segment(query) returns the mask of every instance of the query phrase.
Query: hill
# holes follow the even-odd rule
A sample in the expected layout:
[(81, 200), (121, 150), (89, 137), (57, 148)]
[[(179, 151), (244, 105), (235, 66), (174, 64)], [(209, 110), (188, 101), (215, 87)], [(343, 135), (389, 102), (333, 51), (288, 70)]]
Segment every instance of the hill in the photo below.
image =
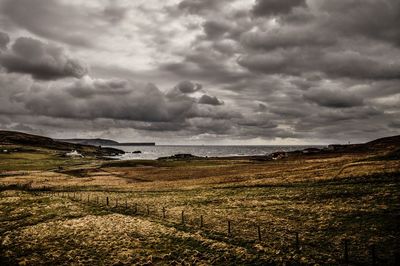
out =
[(329, 145), (328, 148), (329, 150), (337, 152), (344, 152), (348, 153), (361, 152), (377, 152), (392, 151), (400, 148), (400, 135), (395, 135), (397, 136), (393, 136), (381, 138), (375, 140), (360, 144), (333, 145)]
[(6, 146), (9, 145), (17, 145), (17, 146), (42, 148), (61, 151), (70, 152), (71, 150), (75, 150), (84, 155), (89, 155), (106, 156), (119, 154), (123, 154), (124, 152), (120, 150), (112, 148), (104, 148), (88, 145), (77, 144), (64, 142), (56, 140), (46, 137), (35, 135), (20, 132), (10, 131), (0, 131), (0, 145)]
[(94, 139), (57, 139), (57, 141), (60, 141), (69, 143), (86, 145), (101, 146), (113, 146), (119, 144), (116, 141), (107, 139), (96, 138)]
[(94, 139), (58, 139), (58, 141), (60, 141), (70, 143), (87, 145), (102, 146), (153, 146), (156, 144), (153, 142), (144, 142), (126, 143), (122, 143), (112, 140), (106, 139), (96, 138)]

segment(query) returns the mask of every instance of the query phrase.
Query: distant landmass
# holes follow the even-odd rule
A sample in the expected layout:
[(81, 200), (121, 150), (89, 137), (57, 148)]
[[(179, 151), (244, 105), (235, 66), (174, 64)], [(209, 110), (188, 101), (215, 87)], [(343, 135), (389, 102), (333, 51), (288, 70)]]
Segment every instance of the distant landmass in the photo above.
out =
[(155, 142), (139, 142), (121, 143), (113, 140), (107, 139), (96, 138), (94, 139), (58, 139), (58, 141), (66, 142), (68, 143), (85, 145), (102, 146), (155, 146)]
[(70, 152), (74, 150), (78, 152), (83, 155), (110, 156), (124, 154), (125, 152), (121, 150), (115, 148), (105, 147), (99, 147), (99, 145), (95, 145), (76, 143), (72, 143), (59, 140), (52, 139), (47, 137), (29, 134), (20, 132), (0, 130), (0, 145), (5, 149), (10, 148), (14, 149), (16, 145), (20, 147), (32, 147), (41, 148), (60, 151), (66, 152)]

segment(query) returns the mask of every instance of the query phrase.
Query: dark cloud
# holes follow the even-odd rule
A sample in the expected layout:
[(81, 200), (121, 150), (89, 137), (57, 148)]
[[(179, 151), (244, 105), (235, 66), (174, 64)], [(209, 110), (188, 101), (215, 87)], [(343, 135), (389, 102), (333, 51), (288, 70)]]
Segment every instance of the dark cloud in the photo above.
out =
[(230, 31), (232, 26), (231, 23), (230, 23), (226, 21), (221, 21), (211, 20), (203, 23), (203, 28), (205, 33), (209, 39), (211, 39), (222, 38), (224, 34)]
[(184, 0), (179, 3), (178, 8), (193, 14), (200, 14), (211, 10), (215, 10), (224, 5), (226, 1), (227, 0), (217, 0), (219, 1), (211, 0)]
[(58, 79), (68, 77), (73, 77), (80, 78), (88, 72), (86, 67), (82, 63), (75, 59), (68, 57), (65, 53), (62, 48), (52, 45), (43, 43), (40, 41), (35, 39), (24, 37), (19, 38), (13, 43), (11, 51), (4, 53), (0, 55), (0, 64), (9, 72), (13, 72), (29, 74), (36, 79), (49, 80)]
[(66, 88), (66, 89), (71, 96), (78, 98), (89, 98), (94, 97), (97, 95), (113, 96), (114, 95), (126, 95), (130, 93), (132, 89), (126, 80), (117, 79), (105, 80), (100, 79), (94, 80), (88, 77), (74, 83)]
[[(363, 1), (359, 0), (351, 1), (324, 1), (309, 1), (307, 6), (304, 1), (257, 1), (253, 10), (259, 14), (269, 15), (280, 14), (280, 19), (276, 20), (275, 25), (267, 27), (258, 24), (252, 31), (242, 33), (241, 42), (248, 48), (237, 62), (252, 71), (299, 76), (308, 73), (322, 72), (332, 78), (377, 79), (400, 79), (399, 50), (395, 48), (399, 44), (400, 30), (397, 26), (400, 22), (400, 3), (396, 1)], [(304, 19), (296, 18), (292, 16), (303, 16)], [(302, 7), (292, 11), (293, 7)]]
[(316, 89), (308, 91), (304, 94), (304, 98), (318, 104), (318, 105), (326, 107), (339, 108), (345, 108), (364, 105), (363, 99), (352, 94), (337, 90), (335, 91), (323, 89)]
[(395, 0), (387, 0), (365, 1), (361, 0), (345, 1), (334, 1), (324, 0), (313, 3), (318, 13), (319, 12), (315, 22), (325, 29), (329, 29), (328, 33), (335, 34), (342, 34), (349, 37), (362, 36), (390, 42), (400, 46), (400, 30), (398, 26), (400, 23), (400, 2)]
[(202, 85), (198, 83), (194, 83), (190, 81), (183, 81), (179, 83), (178, 83), (175, 88), (180, 91), (180, 92), (185, 94), (189, 93), (193, 93), (202, 89)]
[(106, 19), (113, 24), (115, 24), (120, 22), (125, 18), (128, 11), (128, 10), (126, 7), (117, 5), (116, 2), (112, 2), (104, 8), (103, 14)]
[(255, 4), (252, 11), (257, 16), (267, 16), (285, 14), (290, 13), (293, 8), (306, 5), (306, 0), (256, 0)]
[(282, 74), (299, 76), (305, 73), (313, 73), (320, 72), (334, 78), (346, 77), (360, 79), (400, 79), (400, 63), (396, 60), (375, 58), (362, 55), (358, 52), (354, 51), (327, 51), (323, 54), (322, 51), (316, 51), (308, 47), (304, 49), (277, 50), (267, 53), (252, 53), (238, 59), (238, 63), (252, 71), (262, 72), (268, 74)]
[[(18, 39), (14, 44), (0, 34), (1, 63), (0, 80), (0, 125), (4, 128), (17, 128), (62, 134), (57, 131), (78, 135), (83, 132), (104, 136), (133, 136), (144, 139), (155, 138), (171, 143), (177, 140), (181, 143), (188, 141), (255, 140), (260, 144), (275, 138), (287, 138), (291, 142), (321, 142), (362, 141), (382, 136), (399, 134), (400, 96), (400, 2), (396, 0), (290, 0), (257, 0), (253, 1), (231, 0), (184, 0), (162, 4), (147, 0), (139, 4), (109, 0), (78, 4), (74, 1), (16, 0), (1, 0), (0, 24), (13, 38), (24, 32), (32, 37)], [(85, 75), (86, 67), (67, 55), (66, 51), (72, 52), (91, 64), (91, 76)], [(65, 50), (46, 44), (47, 40), (62, 42)], [(74, 76), (80, 79), (61, 79)]]
[(158, 123), (157, 127), (163, 126), (170, 128), (166, 124), (169, 122), (180, 126), (185, 120), (197, 117), (206, 117), (212, 119), (228, 119), (236, 115), (233, 113), (214, 112), (210, 110), (203, 109), (196, 103), (195, 99), (187, 96), (183, 93), (179, 94), (162, 93), (154, 84), (146, 84), (124, 80), (105, 80), (93, 79), (87, 76), (82, 79), (74, 82), (68, 85), (56, 85), (50, 88), (39, 84), (35, 84), (29, 89), (14, 96), (15, 101), (24, 105), (28, 111), (33, 114), (58, 118), (85, 119), (98, 119), (102, 118), (120, 120), (147, 122), (152, 124), (152, 128), (154, 127), (153, 123)]
[[(93, 47), (93, 39), (97, 37), (100, 33), (104, 32), (105, 28), (101, 27), (104, 18), (108, 21), (118, 21), (118, 8), (111, 5), (102, 10), (94, 11), (89, 9), (84, 5), (73, 5), (66, 2), (54, 0), (55, 1), (39, 0), (32, 1), (28, 0), (5, 0), (0, 3), (0, 13), (6, 18), (8, 23), (27, 30), (41, 37), (75, 46), (84, 47)], [(101, 13), (105, 16), (100, 16)]]
[(7, 48), (7, 46), (10, 41), (9, 35), (6, 33), (0, 31), (0, 49), (4, 49), (3, 50)]
[(198, 101), (199, 104), (205, 104), (217, 106), (219, 105), (223, 105), (223, 102), (218, 99), (218, 98), (214, 96), (210, 96), (205, 94), (203, 95), (202, 95)]
[[(139, 84), (131, 83), (122, 90), (130, 90), (119, 94), (114, 92), (110, 85), (113, 81), (105, 82), (87, 78), (83, 81), (78, 81), (63, 88), (52, 88), (48, 89), (40, 86), (33, 87), (27, 94), (19, 96), (17, 100), (23, 102), (28, 110), (35, 114), (56, 117), (83, 119), (108, 118), (124, 120), (129, 120), (155, 122), (178, 120), (191, 108), (192, 102), (183, 100), (177, 101), (169, 100), (162, 94), (158, 88), (151, 84)], [(118, 84), (117, 88), (121, 89), (121, 84)], [(112, 94), (112, 101), (110, 98)]]
[(261, 49), (267, 51), (275, 49), (284, 49), (296, 47), (314, 47), (316, 48), (321, 47), (325, 47), (334, 45), (337, 41), (334, 36), (327, 34), (321, 34), (312, 27), (299, 28), (297, 27), (288, 26), (288, 27), (273, 29), (268, 31), (256, 32), (251, 32), (243, 34), (242, 38), (242, 42), (252, 48), (257, 49)]

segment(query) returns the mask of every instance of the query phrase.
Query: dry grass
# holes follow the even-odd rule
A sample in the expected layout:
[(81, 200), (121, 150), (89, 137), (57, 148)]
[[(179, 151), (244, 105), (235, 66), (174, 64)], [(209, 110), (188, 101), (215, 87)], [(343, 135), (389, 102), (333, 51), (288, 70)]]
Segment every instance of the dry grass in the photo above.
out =
[[(96, 164), (86, 165), (82, 170), (60, 173), (49, 171), (2, 171), (0, 181), (3, 185), (31, 183), (32, 189), (45, 188), (60, 192), (56, 195), (10, 190), (1, 191), (0, 208), (0, 255), (5, 263), (15, 263), (35, 265), (45, 262), (52, 264), (204, 264), (294, 264), (342, 264), (344, 237), (351, 240), (350, 256), (354, 265), (367, 265), (372, 263), (368, 245), (375, 244), (380, 265), (393, 265), (395, 256), (399, 249), (400, 187), (399, 177), (400, 161), (383, 159), (371, 154), (361, 155), (344, 154), (336, 156), (310, 156), (277, 161), (257, 162), (246, 160), (212, 160), (183, 162), (134, 162), (127, 165), (108, 163), (101, 168)], [(296, 250), (295, 233), (299, 233), (300, 251)], [(231, 220), (231, 236), (227, 235), (227, 221)], [(257, 226), (261, 228), (262, 241), (258, 241)], [(180, 225), (182, 212), (184, 210), (185, 226)], [(199, 229), (200, 215), (203, 216), (204, 227)], [(162, 218), (162, 207), (166, 207), (166, 219)], [(105, 206), (107, 196), (110, 202), (109, 207)]]

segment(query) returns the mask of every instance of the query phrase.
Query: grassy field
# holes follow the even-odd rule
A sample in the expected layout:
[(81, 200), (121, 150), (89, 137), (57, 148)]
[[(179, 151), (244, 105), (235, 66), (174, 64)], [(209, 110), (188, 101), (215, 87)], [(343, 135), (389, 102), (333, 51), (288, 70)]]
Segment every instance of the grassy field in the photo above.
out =
[[(36, 265), (40, 264), (143, 265), (187, 264), (206, 265), (374, 265), (397, 265), (400, 247), (400, 160), (375, 154), (341, 154), (321, 156), (305, 156), (274, 161), (257, 162), (244, 158), (232, 160), (217, 159), (184, 161), (137, 161), (121, 162), (103, 161), (92, 158), (78, 159), (66, 159), (45, 151), (37, 153), (2, 154), (0, 182), (0, 264)], [(345, 241), (348, 249), (348, 263), (345, 258)], [(62, 165), (62, 170), (53, 171)]]

